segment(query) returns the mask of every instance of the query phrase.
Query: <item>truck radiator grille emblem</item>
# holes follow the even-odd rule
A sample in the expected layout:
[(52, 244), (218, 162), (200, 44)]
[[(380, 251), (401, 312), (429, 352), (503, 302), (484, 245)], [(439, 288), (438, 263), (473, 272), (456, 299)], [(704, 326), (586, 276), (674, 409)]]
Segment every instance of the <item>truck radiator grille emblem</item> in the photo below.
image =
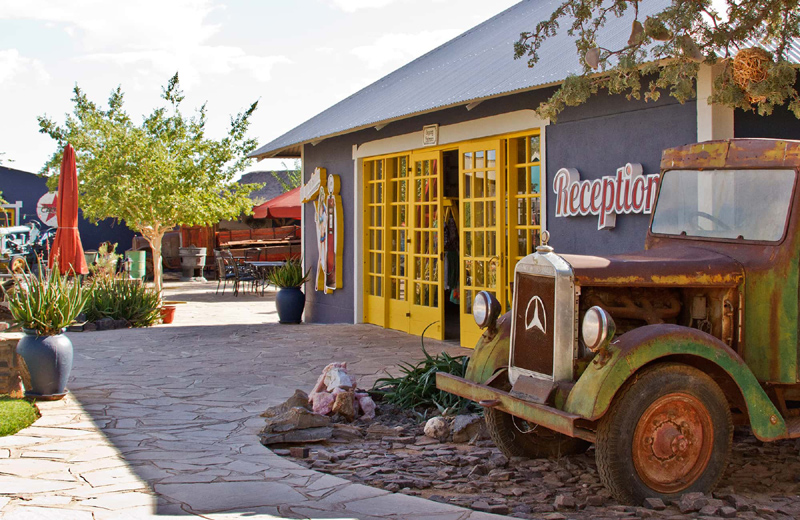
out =
[(547, 334), (546, 328), (547, 316), (544, 304), (539, 296), (534, 296), (528, 303), (526, 311), (526, 330), (530, 331), (530, 330), (535, 328), (545, 335)]

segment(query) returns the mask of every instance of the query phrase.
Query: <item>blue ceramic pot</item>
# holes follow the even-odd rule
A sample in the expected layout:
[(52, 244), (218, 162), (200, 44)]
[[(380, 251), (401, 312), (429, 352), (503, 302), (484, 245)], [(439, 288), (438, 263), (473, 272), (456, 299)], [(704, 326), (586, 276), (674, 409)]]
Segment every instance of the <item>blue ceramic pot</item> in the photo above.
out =
[(31, 377), (31, 388), (26, 390), (26, 395), (37, 398), (50, 399), (58, 399), (66, 395), (66, 386), (73, 362), (73, 346), (69, 338), (62, 334), (51, 336), (37, 336), (35, 331), (26, 331), (26, 333), (18, 343), (16, 349), (25, 362)]
[(281, 288), (278, 292), (276, 298), (276, 305), (280, 323), (293, 324), (301, 323), (302, 315), (305, 303), (305, 294), (301, 291), (299, 287), (292, 287), (290, 288)]

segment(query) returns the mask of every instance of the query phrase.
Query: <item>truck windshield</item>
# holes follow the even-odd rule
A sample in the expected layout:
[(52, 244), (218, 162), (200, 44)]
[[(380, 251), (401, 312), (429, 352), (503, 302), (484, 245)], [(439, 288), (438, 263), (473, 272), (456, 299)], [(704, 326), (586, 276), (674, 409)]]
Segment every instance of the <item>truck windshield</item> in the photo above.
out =
[(672, 170), (664, 173), (651, 229), (654, 234), (658, 234), (744, 240), (777, 241), (782, 238), (792, 197), (795, 175), (793, 170), (749, 170)]

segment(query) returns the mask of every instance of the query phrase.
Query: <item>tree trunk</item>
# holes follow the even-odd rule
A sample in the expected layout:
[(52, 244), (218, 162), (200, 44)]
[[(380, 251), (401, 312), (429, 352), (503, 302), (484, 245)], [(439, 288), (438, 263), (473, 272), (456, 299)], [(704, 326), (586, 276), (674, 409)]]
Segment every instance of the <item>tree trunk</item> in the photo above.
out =
[(150, 244), (152, 249), (153, 263), (153, 274), (155, 287), (158, 292), (161, 293), (163, 287), (162, 276), (162, 240), (164, 235), (163, 231), (159, 230), (151, 234), (143, 234)]

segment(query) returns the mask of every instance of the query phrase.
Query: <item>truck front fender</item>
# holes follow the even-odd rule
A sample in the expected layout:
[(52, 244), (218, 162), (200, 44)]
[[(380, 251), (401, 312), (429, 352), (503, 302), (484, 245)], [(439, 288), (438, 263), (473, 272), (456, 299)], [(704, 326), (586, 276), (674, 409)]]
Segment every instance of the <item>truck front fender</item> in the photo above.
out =
[(740, 396), (746, 407), (754, 435), (764, 441), (779, 439), (787, 436), (787, 428), (783, 418), (746, 364), (736, 352), (715, 337), (695, 329), (676, 325), (650, 325), (635, 329), (621, 336), (609, 346), (610, 357), (603, 363), (590, 363), (569, 394), (564, 410), (591, 420), (596, 420), (604, 415), (620, 388), (643, 367), (654, 362), (675, 360), (689, 364), (696, 362), (701, 365), (711, 363), (725, 374), (738, 388)]
[(511, 312), (503, 315), (498, 319), (495, 332), (485, 331), (479, 340), (470, 358), (465, 375), (465, 379), (477, 383), (484, 384), (500, 369), (508, 366), (510, 347), (511, 323)]

